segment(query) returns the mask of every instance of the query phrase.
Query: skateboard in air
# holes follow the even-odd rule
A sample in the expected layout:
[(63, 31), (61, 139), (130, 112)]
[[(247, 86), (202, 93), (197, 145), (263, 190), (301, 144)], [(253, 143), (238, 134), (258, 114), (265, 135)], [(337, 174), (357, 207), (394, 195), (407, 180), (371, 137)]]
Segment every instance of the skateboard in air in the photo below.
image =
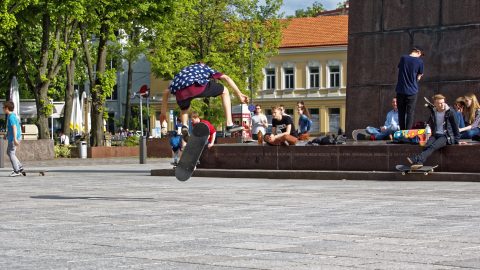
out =
[(189, 179), (192, 175), (196, 167), (201, 155), (203, 151), (206, 146), (209, 135), (209, 130), (208, 126), (203, 123), (198, 123), (193, 127), (192, 134), (189, 135), (189, 138), (178, 164), (174, 167), (175, 173), (176, 178), (180, 181), (185, 181)]
[(438, 167), (438, 165), (430, 166), (423, 166), (417, 169), (412, 169), (411, 166), (403, 165), (396, 165), (396, 169), (402, 173), (402, 175), (411, 174), (416, 174), (420, 173), (421, 174), (428, 175), (429, 173), (434, 172), (434, 169)]

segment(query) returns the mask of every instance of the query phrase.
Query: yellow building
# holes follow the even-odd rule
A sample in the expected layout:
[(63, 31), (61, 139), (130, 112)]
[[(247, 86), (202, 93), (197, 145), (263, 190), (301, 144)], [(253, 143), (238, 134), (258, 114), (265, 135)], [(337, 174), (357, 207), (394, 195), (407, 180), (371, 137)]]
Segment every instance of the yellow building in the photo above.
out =
[[(279, 55), (272, 57), (267, 65), (263, 70), (264, 74), (264, 81), (255, 91), (253, 103), (261, 105), (270, 121), (271, 117), (271, 107), (275, 105), (284, 105), (288, 114), (293, 115), (297, 124), (298, 116), (295, 108), (297, 101), (304, 101), (306, 106), (310, 111), (314, 123), (311, 133), (315, 135), (330, 132), (337, 132), (339, 128), (345, 129), (346, 88), (348, 21), (348, 15), (340, 15), (338, 16), (322, 16), (310, 18), (294, 18), (290, 20), (288, 27), (283, 30), (281, 45), (279, 49)], [(158, 89), (162, 91), (168, 87), (169, 82), (163, 81), (156, 78), (151, 74), (151, 89)], [(170, 109), (177, 108), (173, 96), (168, 104)], [(159, 105), (155, 106), (157, 119), (159, 118)], [(151, 93), (157, 96), (161, 97), (161, 93)], [(155, 127), (155, 119), (151, 124)], [(170, 118), (170, 125), (171, 129), (172, 119)]]
[(291, 20), (287, 28), (283, 30), (282, 42), (279, 50), (279, 54), (271, 58), (268, 64), (264, 69), (264, 80), (253, 102), (262, 106), (267, 116), (271, 113), (270, 108), (274, 105), (284, 105), (288, 114), (293, 115), (297, 124), (298, 116), (295, 108), (298, 101), (303, 101), (310, 112), (314, 123), (311, 132), (313, 134), (322, 134), (330, 132), (336, 133), (340, 127), (345, 131), (346, 85), (347, 59), (348, 18), (347, 14), (339, 16), (323, 16), (311, 18), (295, 18)]

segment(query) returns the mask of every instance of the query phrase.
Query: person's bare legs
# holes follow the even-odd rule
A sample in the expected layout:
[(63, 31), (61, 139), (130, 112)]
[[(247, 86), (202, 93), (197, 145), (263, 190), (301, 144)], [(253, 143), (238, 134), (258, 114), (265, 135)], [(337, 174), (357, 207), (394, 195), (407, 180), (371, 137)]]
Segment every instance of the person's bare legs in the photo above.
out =
[(223, 108), (225, 113), (226, 123), (227, 126), (232, 126), (233, 124), (233, 122), (231, 112), (231, 102), (229, 92), (227, 88), (225, 87), (224, 86), (224, 90), (221, 96)]

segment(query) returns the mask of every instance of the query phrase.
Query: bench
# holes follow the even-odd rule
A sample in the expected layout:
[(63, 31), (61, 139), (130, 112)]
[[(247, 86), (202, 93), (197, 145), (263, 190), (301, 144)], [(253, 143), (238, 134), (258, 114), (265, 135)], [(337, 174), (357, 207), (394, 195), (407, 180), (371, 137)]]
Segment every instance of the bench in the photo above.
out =
[(36, 125), (32, 124), (24, 124), (26, 125), (22, 125), (22, 140), (37, 140), (38, 138), (38, 128)]

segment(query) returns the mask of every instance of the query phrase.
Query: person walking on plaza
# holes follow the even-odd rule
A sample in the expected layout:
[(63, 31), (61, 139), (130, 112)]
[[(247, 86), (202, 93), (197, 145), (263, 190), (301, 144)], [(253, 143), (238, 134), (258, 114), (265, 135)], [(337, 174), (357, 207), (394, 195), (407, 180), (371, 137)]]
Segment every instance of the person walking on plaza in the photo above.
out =
[(268, 122), (267, 118), (262, 112), (261, 106), (256, 104), (254, 114), (251, 119), (251, 124), (250, 124), (252, 131), (252, 139), (255, 140), (262, 140), (264, 135), (266, 134), (266, 130), (268, 127)]
[(415, 107), (417, 99), (417, 95), (419, 90), (418, 83), (422, 77), (424, 72), (424, 64), (421, 58), (424, 54), (423, 50), (416, 46), (411, 49), (410, 54), (402, 56), (398, 65), (398, 78), (396, 88), (396, 95), (398, 106), (399, 125), (401, 130), (411, 129), (414, 123)]
[(411, 165), (411, 169), (417, 169), (421, 168), (429, 156), (435, 151), (451, 144), (459, 144), (460, 134), (455, 113), (445, 102), (445, 96), (438, 94), (433, 97), (434, 103), (434, 108), (431, 108), (431, 114), (428, 123), (432, 129), (432, 135), (428, 140), (422, 152), (419, 154), (412, 157), (407, 157), (407, 159)]
[(192, 100), (196, 98), (215, 97), (220, 96), (222, 100), (223, 109), (225, 113), (226, 123), (226, 131), (229, 132), (241, 131), (244, 127), (233, 124), (231, 112), (231, 102), (229, 90), (224, 86), (212, 79), (219, 79), (223, 81), (232, 89), (234, 93), (239, 99), (241, 103), (249, 103), (249, 98), (241, 92), (233, 80), (227, 75), (214, 70), (204, 63), (196, 63), (182, 69), (179, 73), (175, 75), (168, 89), (165, 90), (162, 97), (162, 105), (161, 109), (160, 122), (166, 121), (166, 117), (169, 95), (171, 94), (175, 95), (177, 103), (181, 110), (181, 120), (185, 129), (188, 125), (188, 112)]
[(13, 170), (10, 175), (11, 177), (20, 176), (24, 170), (22, 164), (16, 156), (16, 147), (19, 146), (21, 139), (21, 128), (19, 120), (17, 116), (14, 112), (14, 103), (11, 101), (5, 101), (3, 109), (6, 116), (7, 114), (7, 130), (6, 137), (8, 141), (7, 154), (11, 162)]

